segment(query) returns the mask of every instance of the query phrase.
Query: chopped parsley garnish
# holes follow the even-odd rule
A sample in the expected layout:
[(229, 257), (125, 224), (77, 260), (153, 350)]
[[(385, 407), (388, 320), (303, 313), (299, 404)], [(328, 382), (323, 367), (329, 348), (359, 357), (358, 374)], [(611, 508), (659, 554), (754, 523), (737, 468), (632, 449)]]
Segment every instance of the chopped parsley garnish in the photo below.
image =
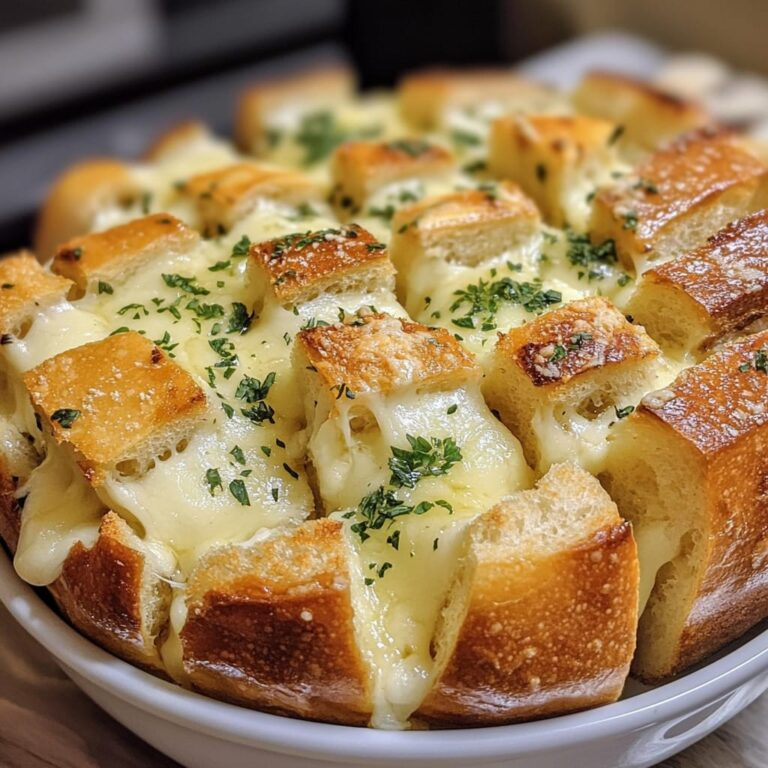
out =
[(318, 327), (329, 326), (330, 324), (323, 320), (314, 318), (310, 318), (301, 326), (300, 330), (307, 330)]
[(461, 450), (451, 436), (446, 439), (417, 437), (407, 434), (406, 438), (410, 446), (410, 450), (391, 446), (392, 457), (387, 461), (392, 474), (389, 481), (392, 486), (413, 488), (420, 479), (447, 474), (453, 465), (462, 460)]
[(108, 294), (110, 295), (114, 293), (114, 289), (109, 283), (99, 280), (98, 283), (98, 295), (104, 294)]
[(129, 312), (134, 311), (133, 319), (140, 319), (142, 312), (144, 316), (148, 316), (149, 312), (143, 304), (135, 303), (126, 305), (119, 309), (117, 314), (122, 316)]
[(234, 479), (229, 484), (229, 490), (233, 497), (243, 506), (250, 506), (250, 500), (243, 480), (239, 479)]
[(633, 189), (639, 189), (643, 190), (647, 194), (658, 194), (658, 188), (656, 184), (641, 177), (633, 184)]
[(62, 408), (54, 411), (51, 416), (52, 421), (58, 422), (63, 429), (70, 429), (75, 421), (79, 418), (81, 414), (79, 410), (70, 408)]
[(381, 486), (379, 488), (364, 497), (356, 509), (346, 515), (350, 517), (358, 515), (361, 519), (351, 525), (351, 531), (359, 536), (362, 542), (370, 538), (369, 530), (380, 530), (387, 524), (391, 525), (397, 517), (412, 514), (420, 515), (425, 513), (435, 505), (433, 503), (424, 501), (414, 506), (406, 504), (391, 491)]
[(279, 499), (279, 490), (276, 486), (271, 488), (271, 493), (274, 501), (277, 502)]
[(459, 405), (455, 404), (455, 403), (448, 407), (448, 408), (446, 412), (449, 416), (453, 414), (457, 411)]
[(244, 453), (242, 449), (236, 444), (233, 449), (229, 452), (237, 462), (242, 465), (245, 465), (246, 462)]
[(479, 328), (483, 331), (489, 331), (496, 328), (495, 316), (503, 303), (521, 305), (526, 312), (533, 313), (541, 312), (548, 306), (562, 302), (562, 294), (554, 289), (543, 290), (541, 281), (527, 282), (520, 282), (505, 277), (499, 280), (491, 282), (480, 279), (477, 284), (468, 285), (465, 289), (455, 291), (454, 295), (458, 297), (450, 307), (450, 311), (454, 312), (464, 305), (469, 305), (465, 315), (452, 321), (458, 327), (473, 329), (477, 328), (476, 319), (479, 315)]
[(378, 242), (368, 243), (367, 242), (366, 247), (369, 252), (381, 251), (386, 249), (386, 244)]
[(635, 409), (633, 405), (627, 405), (627, 406), (620, 408), (614, 406), (615, 412), (618, 419), (622, 419), (630, 415)]
[(478, 146), (482, 144), (482, 140), (481, 136), (470, 131), (459, 129), (457, 129), (451, 132), (451, 138), (454, 144), (466, 146)]
[(462, 170), (466, 173), (473, 174), (481, 172), (487, 170), (487, 162), (483, 160), (477, 160), (469, 163), (463, 166)]
[(401, 533), (399, 529), (397, 529), (388, 536), (386, 541), (393, 549), (397, 550), (399, 549), (400, 537)]
[(178, 343), (173, 343), (170, 335), (168, 331), (165, 331), (163, 335), (160, 339), (153, 340), (153, 343), (159, 348), (168, 353), (169, 357), (175, 357), (173, 351), (178, 345)]
[(231, 266), (231, 260), (224, 261), (218, 261), (212, 266), (208, 268), (208, 271), (214, 272), (219, 271), (225, 270)]
[(340, 383), (342, 384), (335, 385), (330, 388), (332, 392), (336, 392), (335, 399), (337, 400), (341, 399), (342, 396), (346, 396), (347, 399), (355, 399), (356, 395), (355, 392), (350, 389), (349, 388), (346, 383)]
[(395, 213), (395, 207), (391, 203), (383, 207), (378, 207), (374, 206), (369, 208), (367, 214), (372, 217), (380, 218), (387, 223), (391, 221)]
[(592, 339), (593, 338), (592, 334), (585, 332), (581, 332), (574, 334), (570, 337), (568, 346), (570, 350), (575, 350), (581, 348), (584, 342)]
[(562, 359), (566, 357), (567, 353), (566, 347), (560, 344), (554, 345), (554, 349), (547, 362), (557, 362)]
[(566, 230), (566, 237), (568, 245), (567, 257), (572, 265), (584, 268), (585, 272), (579, 272), (579, 279), (586, 274), (589, 280), (604, 277), (604, 267), (617, 263), (618, 257), (613, 239), (609, 239), (597, 245), (592, 243), (588, 234), (578, 233), (571, 230)]
[(276, 379), (276, 372), (269, 372), (262, 382), (258, 379), (245, 375), (241, 380), (236, 390), (235, 397), (244, 401), (250, 404), (266, 398)]
[(391, 150), (398, 151), (413, 157), (418, 157), (430, 151), (431, 145), (426, 141), (419, 139), (398, 139), (387, 143), (386, 147)]
[(753, 368), (757, 371), (764, 373), (768, 373), (768, 347), (764, 347), (754, 352), (752, 362), (745, 362), (738, 366), (738, 371), (745, 372)]
[[(191, 300), (186, 304), (186, 308), (194, 312), (196, 316), (202, 319), (211, 319), (225, 316), (224, 315), (224, 308), (218, 304), (209, 304), (201, 303), (197, 298)], [(158, 312), (163, 311), (161, 308)], [(171, 310), (171, 307), (166, 308)]]
[(245, 409), (241, 409), (241, 413), (248, 419), (257, 424), (261, 424), (265, 421), (269, 421), (270, 423), (274, 423), (274, 409), (264, 401), (258, 401), (252, 407)]
[(609, 136), (607, 141), (607, 145), (610, 146), (614, 145), (621, 137), (624, 133), (626, 129), (623, 125), (617, 125), (613, 130)]
[(237, 243), (233, 246), (231, 254), (232, 258), (237, 258), (244, 257), (248, 255), (251, 244), (250, 238), (244, 234)]
[(223, 490), (223, 485), (219, 470), (215, 468), (209, 468), (206, 472), (205, 478), (208, 485), (210, 494), (213, 496), (216, 489)]
[(241, 335), (245, 334), (251, 325), (252, 317), (248, 312), (246, 306), (238, 301), (232, 304), (232, 312), (229, 318), (227, 329), (227, 333), (237, 333)]
[(117, 335), (123, 333), (129, 332), (129, 328), (125, 326), (122, 326), (112, 331), (109, 335), (112, 336)]
[(197, 278), (193, 277), (187, 277), (177, 274), (167, 274), (163, 273), (162, 278), (168, 287), (178, 288), (184, 292), (194, 295), (208, 295), (211, 291), (197, 284)]
[(638, 216), (637, 212), (633, 210), (629, 210), (623, 214), (623, 220), (622, 229), (627, 230), (635, 231), (637, 227), (638, 223)]
[(291, 467), (287, 463), (283, 463), (283, 468), (289, 475), (295, 479), (299, 479), (299, 474)]

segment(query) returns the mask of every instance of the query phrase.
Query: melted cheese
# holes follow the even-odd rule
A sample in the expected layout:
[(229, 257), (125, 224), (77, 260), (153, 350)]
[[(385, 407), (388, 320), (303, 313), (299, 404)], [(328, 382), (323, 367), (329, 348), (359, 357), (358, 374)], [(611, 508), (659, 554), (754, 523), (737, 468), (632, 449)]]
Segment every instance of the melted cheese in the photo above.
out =
[(662, 522), (646, 522), (633, 528), (638, 551), (638, 559), (641, 564), (640, 575), (638, 616), (642, 615), (653, 590), (658, 572), (663, 566), (677, 557), (681, 548), (680, 533), (674, 534), (669, 525)]
[[(462, 460), (443, 475), (421, 479), (413, 489), (397, 488), (397, 496), (410, 506), (425, 501), (445, 500), (453, 507), (453, 514), (437, 504), (424, 515), (411, 515), (361, 541), (347, 526), (347, 538), (360, 572), (354, 575), (352, 588), (361, 650), (375, 671), (373, 726), (385, 728), (403, 728), (432, 685), (435, 669), (431, 648), (435, 625), (451, 585), (467, 524), (477, 515), (488, 510), (504, 496), (530, 484), (531, 477), (516, 439), (491, 415), (475, 385), (450, 391), (422, 393), (411, 391), (381, 397), (359, 393), (351, 405), (344, 402), (339, 418), (319, 420), (310, 441), (321, 494), (328, 509), (354, 508), (366, 494), (389, 482), (391, 446), (408, 447), (406, 435), (443, 438), (452, 437), (461, 450)], [(400, 541), (396, 550), (386, 538), (399, 529)], [(362, 418), (367, 427), (355, 430)], [(378, 575), (385, 562), (391, 566)]]

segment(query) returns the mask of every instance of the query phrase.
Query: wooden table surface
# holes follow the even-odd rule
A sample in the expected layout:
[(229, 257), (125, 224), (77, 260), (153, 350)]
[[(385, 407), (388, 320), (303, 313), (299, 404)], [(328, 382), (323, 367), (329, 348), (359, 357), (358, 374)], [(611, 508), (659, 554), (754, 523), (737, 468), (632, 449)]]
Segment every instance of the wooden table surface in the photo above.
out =
[[(0, 768), (177, 768), (177, 764), (147, 746), (91, 703), (61, 672), (46, 652), (23, 632), (0, 605)], [(679, 755), (661, 764), (662, 768), (768, 768), (768, 693), (724, 727)], [(591, 766), (572, 766), (572, 768), (591, 768)]]

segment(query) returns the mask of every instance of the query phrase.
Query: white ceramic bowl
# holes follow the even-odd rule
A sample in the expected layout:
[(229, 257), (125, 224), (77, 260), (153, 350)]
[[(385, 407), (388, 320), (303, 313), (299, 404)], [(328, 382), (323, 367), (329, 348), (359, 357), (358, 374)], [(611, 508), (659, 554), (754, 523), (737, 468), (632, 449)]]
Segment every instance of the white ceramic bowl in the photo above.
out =
[(387, 732), (301, 721), (257, 712), (216, 701), (157, 679), (111, 656), (75, 632), (28, 586), (17, 578), (9, 560), (0, 552), (0, 599), (21, 625), (54, 656), (62, 668), (86, 694), (115, 718), (146, 741), (189, 768), (255, 768), (307, 768), (333, 765), (370, 766), (491, 766), (511, 768), (645, 768), (677, 752), (714, 730), (768, 689), (768, 627), (753, 632), (715, 660), (677, 680), (651, 690), (635, 689), (620, 702), (585, 712), (542, 721), (498, 727), (444, 731)]

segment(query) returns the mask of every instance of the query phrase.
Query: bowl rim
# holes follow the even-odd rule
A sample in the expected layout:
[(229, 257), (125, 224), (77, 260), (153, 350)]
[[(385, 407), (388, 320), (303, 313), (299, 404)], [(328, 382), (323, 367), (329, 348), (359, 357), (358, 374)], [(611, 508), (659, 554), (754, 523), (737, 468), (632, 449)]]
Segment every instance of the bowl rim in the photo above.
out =
[(29, 586), (16, 575), (9, 558), (0, 552), (0, 599), (19, 624), (68, 670), (119, 699), (157, 717), (230, 742), (276, 752), (310, 757), (352, 760), (391, 759), (426, 760), (442, 754), (448, 764), (469, 759), (487, 759), (540, 754), (551, 751), (553, 744), (563, 749), (638, 730), (689, 714), (743, 685), (768, 668), (768, 628), (717, 660), (676, 680), (618, 702), (582, 712), (532, 722), (489, 727), (428, 731), (384, 731), (301, 720), (257, 711), (213, 699), (158, 678), (109, 654), (73, 629)]

